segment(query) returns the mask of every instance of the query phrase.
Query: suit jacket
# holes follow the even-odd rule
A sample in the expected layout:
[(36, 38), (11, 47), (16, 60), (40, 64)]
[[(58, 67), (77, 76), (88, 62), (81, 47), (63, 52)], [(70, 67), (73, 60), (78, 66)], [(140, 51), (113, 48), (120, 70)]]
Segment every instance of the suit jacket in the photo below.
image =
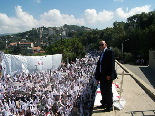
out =
[(109, 76), (110, 76), (112, 80), (114, 79), (115, 65), (115, 59), (114, 52), (110, 49), (106, 49), (102, 58), (101, 65), (101, 72), (103, 73), (100, 73), (100, 59), (98, 60), (97, 65), (95, 76), (96, 79), (102, 81), (104, 81), (108, 75)]

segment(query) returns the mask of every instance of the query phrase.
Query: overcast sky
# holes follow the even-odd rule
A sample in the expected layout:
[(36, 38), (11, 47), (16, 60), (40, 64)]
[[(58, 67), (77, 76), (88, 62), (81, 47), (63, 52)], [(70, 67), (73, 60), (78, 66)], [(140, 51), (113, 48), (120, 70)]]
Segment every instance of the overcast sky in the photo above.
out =
[(122, 21), (126, 22), (127, 18), (134, 15), (135, 14), (139, 14), (143, 12), (147, 13), (154, 10), (155, 8), (155, 0), (0, 0), (0, 34), (9, 33), (16, 33), (30, 30), (33, 28), (37, 28), (41, 26), (49, 27), (62, 26), (65, 24), (72, 25), (84, 26), (95, 29), (97, 28), (100, 29), (104, 29), (107, 27), (111, 27), (113, 26), (113, 22), (118, 21)]

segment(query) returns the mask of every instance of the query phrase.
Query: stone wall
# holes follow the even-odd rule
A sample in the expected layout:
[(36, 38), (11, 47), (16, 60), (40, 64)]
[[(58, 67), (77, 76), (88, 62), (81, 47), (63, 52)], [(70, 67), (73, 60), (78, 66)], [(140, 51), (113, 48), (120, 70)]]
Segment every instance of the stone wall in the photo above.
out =
[(150, 67), (155, 69), (155, 51), (149, 51), (149, 65)]

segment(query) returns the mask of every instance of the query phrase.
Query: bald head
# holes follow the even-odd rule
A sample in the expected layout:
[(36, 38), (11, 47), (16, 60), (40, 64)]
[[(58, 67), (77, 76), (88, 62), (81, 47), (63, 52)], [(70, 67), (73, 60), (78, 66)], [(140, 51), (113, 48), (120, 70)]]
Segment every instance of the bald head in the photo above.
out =
[(99, 42), (99, 47), (102, 52), (107, 46), (106, 42), (102, 40), (102, 41)]

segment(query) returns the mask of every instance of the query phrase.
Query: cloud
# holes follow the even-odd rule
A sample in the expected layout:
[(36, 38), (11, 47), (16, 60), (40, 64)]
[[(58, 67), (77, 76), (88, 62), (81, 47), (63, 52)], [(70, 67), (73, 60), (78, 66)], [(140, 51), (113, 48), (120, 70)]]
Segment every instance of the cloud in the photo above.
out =
[(114, 11), (110, 11), (104, 10), (100, 12), (98, 12), (94, 9), (86, 9), (80, 18), (76, 18), (72, 15), (65, 14), (61, 14), (61, 12), (57, 9), (52, 9), (39, 15), (39, 20), (34, 19), (33, 15), (32, 15), (27, 12), (23, 11), (22, 7), (20, 6), (16, 6), (15, 9), (16, 16), (14, 17), (10, 17), (3, 13), (0, 13), (0, 34), (5, 33), (16, 33), (25, 31), (30, 30), (33, 28), (36, 28), (42, 26), (49, 27), (62, 26), (65, 24), (71, 25), (75, 25), (84, 26), (92, 28), (104, 29), (104, 28), (112, 26), (113, 22), (117, 20), (120, 21), (126, 21), (127, 18), (133, 15), (143, 13), (141, 12), (146, 12), (146, 13), (150, 11), (150, 5), (144, 5), (146, 6), (132, 8), (131, 10), (128, 10), (128, 7), (127, 7), (124, 12), (123, 8), (118, 8)]
[(123, 2), (125, 0), (114, 0), (112, 1), (119, 2)]
[(38, 4), (41, 3), (41, 0), (36, 0), (34, 1)]
[(85, 25), (86, 27), (95, 28), (102, 29), (108, 27), (106, 26), (110, 27), (108, 25), (112, 26), (113, 23), (112, 20), (114, 17), (114, 13), (110, 11), (103, 10), (102, 12), (98, 12), (94, 9), (89, 9), (85, 10), (83, 15), (82, 16), (83, 21), (84, 19)]
[(128, 11), (128, 6), (126, 9), (127, 13)]
[[(127, 10), (127, 12), (124, 11), (124, 12), (122, 8), (118, 8), (118, 9), (117, 8), (115, 13), (116, 13), (116, 16), (118, 16), (119, 18), (121, 18), (121, 19), (125, 19), (131, 16), (133, 16), (133, 15), (142, 13), (142, 12), (145, 12), (148, 13), (150, 10), (151, 5), (146, 5), (141, 7), (136, 7), (130, 10), (129, 13), (128, 10)], [(127, 9), (129, 9), (127, 8)]]
[(102, 12), (96, 13), (98, 12), (94, 9), (89, 9), (85, 10), (85, 11), (83, 15), (83, 18), (85, 22), (92, 24), (98, 22), (103, 22), (101, 23), (106, 22), (112, 19), (113, 17), (113, 12), (111, 12), (104, 10)]
[(33, 17), (33, 16), (25, 12), (24, 13), (21, 6), (17, 6), (16, 8), (15, 6), (16, 17), (8, 17), (6, 14), (0, 13), (0, 33), (14, 33), (18, 32), (25, 31), (28, 29), (31, 29), (37, 25), (38, 25), (37, 19), (36, 21)]
[(22, 8), (20, 7), (22, 6), (19, 6), (15, 7), (15, 8), (17, 19), (19, 22), (17, 22), (21, 24), (19, 25), (26, 26), (33, 27), (37, 24), (37, 20), (34, 19), (32, 15), (28, 14), (27, 12), (23, 12)]
[(74, 19), (76, 18), (72, 15), (65, 14), (61, 14), (59, 10), (55, 9), (51, 10), (47, 11), (49, 12), (45, 12), (45, 13), (40, 15), (40, 19), (39, 24), (46, 26), (52, 26), (50, 27), (55, 26), (61, 26), (65, 24), (69, 24), (69, 25), (73, 24), (80, 25), (84, 25), (84, 23), (83, 19)]
[(33, 16), (28, 13), (23, 11), (21, 6), (17, 6), (15, 7), (16, 17), (8, 17), (6, 14), (0, 13), (0, 33), (13, 33), (25, 31), (30, 30), (30, 29), (42, 26), (51, 27), (57, 26), (61, 26), (65, 24), (72, 25), (84, 25), (84, 20), (82, 19), (77, 19), (72, 15), (65, 14), (61, 14), (59, 10), (55, 9), (51, 10), (40, 15), (40, 19), (38, 20), (34, 19)]

